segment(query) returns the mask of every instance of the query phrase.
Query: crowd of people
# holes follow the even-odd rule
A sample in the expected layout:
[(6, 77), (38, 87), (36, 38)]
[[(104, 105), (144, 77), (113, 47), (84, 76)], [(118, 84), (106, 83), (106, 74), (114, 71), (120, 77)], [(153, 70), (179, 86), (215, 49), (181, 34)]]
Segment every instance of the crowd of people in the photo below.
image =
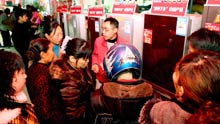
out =
[[(189, 49), (189, 53), (185, 55), (177, 62), (173, 72), (173, 84), (176, 90), (174, 99), (165, 99), (160, 97), (154, 90), (153, 86), (148, 81), (141, 78), (142, 68), (142, 61), (140, 53), (134, 46), (118, 35), (119, 22), (114, 18), (110, 17), (105, 19), (102, 26), (102, 32), (103, 36), (96, 38), (93, 50), (91, 43), (81, 38), (72, 38), (67, 41), (63, 52), (60, 48), (64, 37), (62, 28), (58, 22), (52, 19), (46, 20), (43, 30), (43, 37), (34, 36), (34, 32), (41, 23), (37, 15), (35, 8), (31, 14), (27, 11), (30, 6), (27, 6), (27, 10), (16, 8), (14, 12), (14, 21), (12, 28), (5, 27), (4, 18), (9, 18), (9, 13), (7, 9), (0, 15), (0, 27), (4, 45), (6, 47), (10, 47), (12, 42), (8, 43), (8, 35), (12, 38), (13, 44), (18, 53), (0, 50), (0, 123), (27, 124), (132, 124), (190, 124), (199, 123), (207, 124), (220, 123), (219, 119), (220, 95), (220, 61), (219, 57), (220, 45), (220, 34), (216, 32), (203, 28), (193, 33), (188, 37)], [(31, 103), (27, 103), (27, 95), (23, 91), (26, 82), (26, 84)], [(7, 32), (12, 30), (12, 36)]]

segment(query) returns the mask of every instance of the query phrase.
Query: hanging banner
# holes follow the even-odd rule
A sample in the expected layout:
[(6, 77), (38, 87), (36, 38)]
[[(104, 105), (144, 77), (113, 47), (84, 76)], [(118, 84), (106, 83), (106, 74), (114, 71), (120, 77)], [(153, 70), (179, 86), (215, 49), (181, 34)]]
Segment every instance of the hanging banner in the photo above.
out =
[(214, 31), (219, 32), (220, 30), (220, 24), (218, 23), (205, 23), (205, 26), (204, 27), (212, 31)]
[(151, 13), (154, 14), (168, 15), (171, 16), (185, 16), (187, 11), (188, 1), (190, 0), (153, 0)]
[(57, 12), (62, 13), (69, 11), (68, 10), (68, 9), (67, 5), (62, 5), (57, 7)]
[(70, 11), (71, 14), (81, 14), (82, 8), (81, 6), (71, 6)]
[(62, 6), (57, 6), (56, 12), (57, 11), (59, 13), (63, 12), (62, 11)]
[(103, 16), (104, 12), (104, 7), (90, 7), (88, 10), (88, 16)]
[(220, 6), (220, 0), (207, 0), (206, 3), (206, 4), (211, 5), (216, 5)]
[(63, 5), (61, 11), (63, 12), (67, 12), (68, 10), (68, 6), (67, 5)]
[(134, 14), (136, 9), (136, 4), (134, 3), (128, 3), (120, 2), (122, 3), (117, 2), (113, 4), (112, 11), (113, 14)]

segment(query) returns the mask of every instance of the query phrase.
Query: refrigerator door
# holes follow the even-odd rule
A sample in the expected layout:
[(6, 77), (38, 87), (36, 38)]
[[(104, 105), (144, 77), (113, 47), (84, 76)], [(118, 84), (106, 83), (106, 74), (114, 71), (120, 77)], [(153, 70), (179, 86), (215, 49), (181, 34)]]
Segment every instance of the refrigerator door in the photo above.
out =
[(88, 28), (87, 39), (91, 44), (92, 48), (94, 48), (94, 43), (96, 38), (102, 35), (102, 24), (105, 18), (106, 17), (88, 17)]
[(205, 23), (220, 23), (220, 6), (209, 6), (205, 5), (204, 8), (202, 18), (202, 27), (204, 27)]
[(82, 14), (74, 15), (70, 14), (66, 14), (65, 18), (64, 31), (66, 35), (71, 37), (74, 38), (79, 37), (77, 38), (82, 38), (86, 40), (87, 40), (87, 25), (86, 27), (87, 23), (86, 16)]
[(185, 17), (174, 17), (166, 16), (152, 15), (146, 14), (145, 17), (144, 29), (146, 38), (145, 37), (143, 48), (143, 70), (142, 77), (170, 91), (175, 92), (174, 86), (172, 80), (172, 75), (174, 67), (177, 61), (183, 56), (184, 50), (186, 46), (186, 41), (188, 33), (189, 23), (189, 18)]

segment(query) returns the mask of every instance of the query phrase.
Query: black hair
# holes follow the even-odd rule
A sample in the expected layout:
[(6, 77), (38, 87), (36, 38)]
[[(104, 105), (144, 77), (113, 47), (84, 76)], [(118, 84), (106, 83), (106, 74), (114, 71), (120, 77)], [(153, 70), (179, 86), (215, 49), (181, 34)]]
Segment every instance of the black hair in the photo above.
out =
[(0, 10), (0, 16), (3, 12), (3, 10)]
[(57, 21), (53, 21), (47, 20), (44, 22), (44, 30), (43, 31), (45, 35), (47, 33), (49, 36), (53, 30), (55, 30), (54, 33), (55, 33), (58, 26), (60, 26), (60, 25)]
[(15, 108), (14, 104), (14, 100), (10, 97), (14, 96), (15, 92), (16, 92), (12, 85), (14, 75), (16, 71), (20, 71), (20, 70), (25, 68), (25, 66), (21, 57), (16, 53), (11, 52), (2, 50), (0, 50), (0, 76), (0, 100), (1, 98), (0, 106), (0, 110), (2, 110), (5, 108)]
[(4, 13), (8, 14), (6, 15), (10, 14), (10, 9), (8, 8), (7, 7), (4, 11)]
[(83, 39), (79, 38), (74, 38), (70, 40), (69, 40), (66, 46), (65, 53), (66, 51), (66, 59), (68, 59), (71, 55), (75, 57), (76, 59), (83, 58), (87, 59), (88, 58), (91, 56), (92, 51), (91, 47), (89, 43)]
[(188, 38), (188, 40), (191, 46), (195, 49), (200, 51), (201, 50), (208, 50), (216, 52), (220, 52), (220, 34), (218, 32), (212, 31), (208, 29), (204, 28), (202, 28), (198, 30), (191, 34)]
[(108, 17), (110, 18), (106, 18), (104, 21), (104, 22), (108, 22), (109, 21), (111, 25), (112, 25), (116, 28), (119, 28), (119, 24), (118, 20), (114, 19), (116, 18)]
[(43, 50), (43, 52), (47, 52), (47, 51), (49, 48), (50, 41), (48, 39), (44, 38), (38, 38), (36, 39), (31, 41), (28, 51), (27, 50), (26, 55), (28, 59), (33, 61), (34, 62), (38, 62), (41, 58), (40, 54)]
[(18, 20), (20, 16), (22, 16), (27, 15), (27, 11), (23, 9), (20, 9), (20, 8), (16, 11), (15, 12), (15, 16), (17, 20)]

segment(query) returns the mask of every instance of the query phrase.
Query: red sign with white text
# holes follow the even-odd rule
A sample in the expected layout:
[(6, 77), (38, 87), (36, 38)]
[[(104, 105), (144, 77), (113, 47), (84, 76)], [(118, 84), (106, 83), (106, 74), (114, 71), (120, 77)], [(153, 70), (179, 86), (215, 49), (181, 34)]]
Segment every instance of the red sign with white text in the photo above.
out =
[(61, 13), (62, 11), (62, 6), (57, 6), (57, 9), (56, 9), (58, 13)]
[(63, 5), (61, 11), (63, 12), (67, 12), (68, 10), (68, 9), (67, 5)]
[(88, 16), (103, 16), (104, 12), (104, 8), (102, 7), (90, 7), (88, 10)]
[(207, 0), (206, 3), (206, 4), (213, 5), (220, 5), (220, 0)]
[(154, 0), (152, 4), (152, 8), (151, 13), (154, 14), (159, 14), (173, 16), (171, 15), (176, 16), (185, 16), (186, 14), (188, 2), (188, 0), (168, 0), (170, 1), (164, 0)]
[(82, 9), (82, 7), (80, 6), (71, 6), (70, 11), (71, 14), (80, 14)]
[(134, 14), (135, 13), (136, 5), (135, 3), (115, 3), (113, 4), (112, 13), (115, 14)]
[(220, 30), (220, 24), (218, 23), (205, 23), (205, 28), (206, 28), (212, 31), (216, 31), (219, 32)]

